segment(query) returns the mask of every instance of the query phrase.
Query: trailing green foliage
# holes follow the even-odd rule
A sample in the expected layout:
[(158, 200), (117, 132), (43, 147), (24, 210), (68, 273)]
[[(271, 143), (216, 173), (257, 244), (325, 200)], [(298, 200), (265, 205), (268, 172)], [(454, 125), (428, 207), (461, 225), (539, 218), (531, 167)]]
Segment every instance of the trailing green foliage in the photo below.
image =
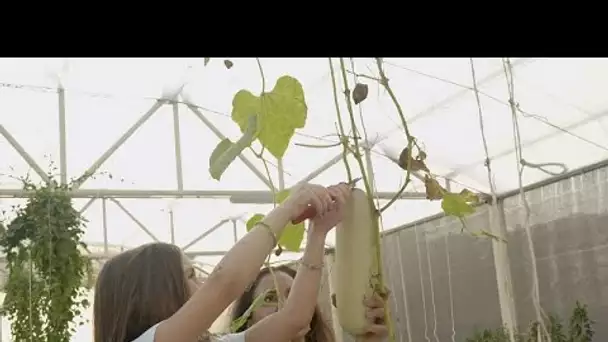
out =
[[(256, 155), (263, 160), (271, 183), (273, 183), (265, 161), (262, 156), (267, 149), (274, 157), (280, 159), (285, 155), (295, 131), (305, 126), (308, 110), (302, 85), (296, 78), (286, 75), (279, 77), (271, 91), (266, 91), (264, 75), (259, 59), (257, 60), (262, 80), (262, 91), (258, 96), (245, 89), (239, 90), (234, 96), (232, 102), (232, 119), (239, 127), (243, 135), (236, 143), (227, 138), (218, 143), (209, 160), (209, 171), (212, 178), (219, 181), (223, 173), (244, 149), (251, 148), (252, 142), (259, 141), (263, 151)], [(423, 150), (415, 137), (411, 134), (401, 106), (389, 83), (384, 71), (381, 58), (375, 58), (378, 69), (378, 76), (361, 75), (362, 78), (375, 81), (386, 90), (397, 110), (408, 144), (402, 150), (399, 158), (389, 156), (405, 173), (405, 180), (397, 194), (402, 193), (410, 182), (410, 174), (416, 172), (423, 175), (427, 199), (432, 201), (441, 200), (444, 213), (458, 218), (465, 225), (464, 217), (474, 212), (474, 205), (485, 202), (480, 196), (466, 189), (458, 193), (453, 193), (442, 187), (426, 164), (427, 152)], [(366, 132), (365, 127), (358, 127), (355, 120), (353, 107), (362, 105), (368, 95), (368, 85), (357, 81), (352, 91), (346, 77), (344, 58), (340, 58), (340, 70), (344, 91), (344, 97), (348, 110), (347, 121), (350, 125), (350, 134), (346, 133), (338, 102), (337, 79), (330, 59), (330, 67), (336, 110), (340, 142), (327, 146), (308, 146), (317, 148), (343, 146), (345, 166), (349, 181), (353, 175), (346, 159), (346, 154), (351, 153), (358, 162), (367, 193), (372, 193), (361, 158), (360, 131)], [(280, 246), (291, 251), (299, 250), (304, 236), (304, 224), (299, 224), (287, 227), (280, 241)], [(250, 218), (247, 225), (249, 229), (264, 216), (258, 213)], [(377, 212), (381, 213), (394, 203), (399, 196), (397, 195)], [(486, 230), (472, 234), (499, 239)], [(232, 61), (224, 60), (224, 66), (230, 70), (234, 65)], [(203, 64), (208, 65), (212, 58), (206, 57)], [(351, 67), (355, 67), (351, 59)], [(349, 71), (356, 75), (355, 70)]]
[[(591, 342), (594, 335), (592, 327), (594, 323), (588, 316), (587, 306), (576, 302), (576, 305), (571, 314), (569, 321), (568, 331), (566, 331), (562, 322), (558, 316), (553, 315), (549, 316), (548, 322), (545, 322), (549, 332), (551, 342)], [(466, 339), (466, 342), (511, 342), (508, 331), (504, 328), (499, 328), (495, 329), (486, 329), (482, 331), (476, 331), (473, 336)], [(550, 340), (546, 336), (542, 336), (539, 341), (539, 326), (538, 322), (532, 321), (527, 332), (520, 334), (515, 334), (516, 342), (545, 342)]]
[[(423, 177), (427, 198), (432, 201), (441, 200), (443, 211), (447, 214), (458, 218), (466, 229), (465, 216), (474, 212), (476, 204), (485, 203), (480, 196), (466, 189), (458, 193), (453, 193), (441, 186), (425, 163), (427, 152), (422, 149), (416, 138), (410, 133), (403, 109), (391, 87), (384, 71), (382, 58), (374, 58), (378, 71), (378, 76), (358, 75), (354, 69), (354, 61), (350, 60), (351, 70), (346, 70), (344, 58), (339, 58), (344, 100), (348, 111), (347, 116), (351, 133), (347, 133), (340, 109), (338, 94), (337, 79), (332, 60), (328, 58), (331, 77), (334, 102), (336, 107), (339, 143), (322, 146), (308, 146), (316, 148), (342, 146), (347, 181), (352, 181), (353, 174), (348, 162), (347, 154), (353, 155), (357, 163), (372, 211), (379, 215), (396, 201), (409, 184), (411, 175), (415, 173), (416, 177)], [(239, 125), (243, 135), (236, 144), (227, 139), (219, 142), (210, 159), (209, 171), (213, 179), (220, 180), (222, 174), (241, 151), (247, 148), (253, 150), (250, 145), (257, 140), (262, 146), (262, 152), (254, 154), (263, 162), (274, 197), (274, 204), (280, 203), (267, 164), (262, 154), (267, 149), (276, 159), (282, 159), (296, 130), (305, 127), (308, 109), (303, 88), (298, 80), (290, 76), (281, 76), (272, 91), (266, 93), (265, 88), (266, 81), (260, 60), (256, 59), (261, 76), (262, 92), (258, 97), (247, 90), (240, 90), (234, 96), (232, 103), (232, 120)], [(359, 115), (362, 115), (361, 106), (368, 96), (369, 86), (358, 81), (359, 77), (377, 81), (388, 94), (397, 111), (407, 142), (398, 159), (390, 156), (386, 156), (404, 170), (403, 180), (395, 179), (395, 185), (401, 180), (402, 184), (395, 196), (381, 208), (376, 208), (373, 196), (374, 190), (363, 161), (364, 149), (363, 139), (367, 139), (367, 134), (361, 117), (361, 128), (356, 124), (354, 106), (359, 106)], [(304, 237), (304, 224), (300, 223), (286, 228), (280, 239), (277, 256), (283, 248), (293, 251), (298, 251)], [(374, 290), (382, 294), (386, 289), (380, 265), (381, 261), (380, 231), (379, 220), (374, 220), (376, 253), (375, 257), (378, 273), (374, 280)], [(257, 213), (246, 222), (248, 231), (265, 216)], [(387, 305), (385, 319), (388, 325), (390, 341), (394, 341), (393, 329)], [(485, 230), (470, 234), (502, 240)], [(347, 77), (348, 71), (354, 75), (354, 86), (352, 90)], [(224, 60), (225, 67), (230, 70), (234, 65), (232, 61)], [(252, 128), (251, 116), (257, 116), (255, 128)], [(203, 60), (206, 66), (212, 59), (208, 57)]]
[(24, 189), (30, 193), (25, 206), (14, 206), (14, 218), (7, 226), (0, 239), (0, 246), (6, 254), (8, 277), (5, 287), (6, 296), (3, 305), (3, 312), (11, 320), (11, 331), (16, 341), (41, 341), (68, 342), (75, 331), (75, 321), (89, 304), (85, 297), (86, 291), (85, 286), (90, 279), (91, 271), (91, 263), (85, 252), (86, 245), (81, 241), (85, 220), (77, 210), (73, 208), (69, 192), (70, 185), (59, 185), (49, 173), (50, 183), (38, 186), (24, 180)]

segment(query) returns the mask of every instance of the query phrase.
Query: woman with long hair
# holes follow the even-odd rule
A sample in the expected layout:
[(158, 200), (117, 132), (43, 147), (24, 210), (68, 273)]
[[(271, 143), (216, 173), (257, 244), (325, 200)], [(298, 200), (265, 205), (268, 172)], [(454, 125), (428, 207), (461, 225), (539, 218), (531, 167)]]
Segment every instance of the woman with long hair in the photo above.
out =
[[(292, 341), (315, 342), (334, 342), (334, 335), (327, 325), (317, 307), (317, 299), (322, 275), (326, 236), (343, 218), (343, 206), (339, 205), (334, 209), (309, 221), (307, 241), (303, 255), (298, 264), (297, 272), (286, 266), (263, 269), (252, 284), (236, 303), (233, 313), (233, 321), (245, 321), (237, 330), (245, 335), (245, 342), (287, 342)], [(386, 336), (386, 328), (383, 322), (384, 314), (383, 301), (377, 296), (366, 301), (368, 308), (367, 316), (369, 324), (362, 336), (357, 336), (358, 340), (375, 341), (380, 340)], [(260, 298), (262, 304), (254, 307), (250, 316), (244, 316), (256, 299)]]
[[(269, 213), (229, 250), (202, 285), (197, 281), (194, 269), (178, 247), (163, 243), (148, 244), (122, 253), (107, 261), (99, 273), (95, 289), (94, 310), (94, 342), (198, 342), (222, 312), (245, 291), (246, 287), (255, 279), (265, 259), (275, 246), (287, 224), (298, 217), (312, 205), (316, 211), (315, 219), (323, 217), (336, 217), (336, 213), (350, 196), (350, 186), (344, 183), (326, 188), (322, 186), (307, 184), (292, 190), (288, 199)], [(241, 334), (224, 336), (223, 341), (271, 341), (267, 339), (252, 339)]]
[[(243, 324), (237, 328), (237, 332), (246, 332), (268, 316), (277, 314), (279, 306), (281, 301), (285, 302), (285, 296), (289, 296), (297, 274), (296, 270), (286, 265), (263, 269), (249, 289), (237, 300), (232, 313), (232, 321), (237, 322), (244, 317)], [(307, 316), (300, 311), (294, 313), (282, 312), (286, 315), (294, 315), (291, 319), (300, 319), (305, 324), (290, 341), (317, 342), (335, 342), (334, 333), (316, 303), (316, 298), (307, 298), (308, 302), (302, 305), (315, 307), (312, 316), (306, 320)], [(384, 313), (383, 302), (381, 298), (375, 297), (365, 302), (368, 308), (368, 317), (370, 324), (364, 335), (356, 337), (358, 341), (382, 341), (387, 335), (387, 328), (383, 323)], [(263, 296), (262, 304), (253, 311), (250, 316), (246, 317), (247, 311), (258, 296)], [(275, 328), (267, 326), (266, 333), (273, 335)]]

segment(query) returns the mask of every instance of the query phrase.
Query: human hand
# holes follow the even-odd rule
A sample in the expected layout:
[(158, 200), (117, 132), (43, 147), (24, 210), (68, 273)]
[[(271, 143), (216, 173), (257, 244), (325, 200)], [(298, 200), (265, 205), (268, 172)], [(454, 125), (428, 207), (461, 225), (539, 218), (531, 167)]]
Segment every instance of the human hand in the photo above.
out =
[(323, 216), (335, 206), (332, 194), (328, 188), (314, 184), (303, 184), (293, 189), (287, 199), (282, 205), (289, 213), (290, 221), (292, 221), (296, 219), (312, 206), (316, 213), (315, 217)]
[(330, 195), (334, 201), (330, 206), (329, 210), (323, 215), (318, 215), (311, 220), (309, 231), (309, 234), (316, 234), (324, 236), (339, 223), (343, 220), (345, 205), (352, 194), (352, 187), (345, 183), (339, 183), (341, 184), (330, 186), (328, 189)]
[(375, 342), (383, 341), (388, 335), (388, 329), (385, 323), (385, 312), (384, 301), (380, 295), (375, 294), (370, 298), (366, 299), (364, 302), (367, 308), (366, 313), (366, 317), (369, 323), (363, 335), (359, 336), (358, 341)]
[(291, 342), (298, 341), (305, 341), (306, 334), (307, 335), (310, 331), (310, 324), (309, 326), (301, 330), (296, 336), (296, 338)]

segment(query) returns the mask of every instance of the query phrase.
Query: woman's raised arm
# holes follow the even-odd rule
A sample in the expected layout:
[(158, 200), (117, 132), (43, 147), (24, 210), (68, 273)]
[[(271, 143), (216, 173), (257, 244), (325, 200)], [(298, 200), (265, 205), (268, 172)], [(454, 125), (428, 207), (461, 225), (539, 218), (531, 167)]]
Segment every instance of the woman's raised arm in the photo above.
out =
[(325, 187), (307, 184), (295, 189), (286, 201), (266, 215), (264, 219), (230, 249), (207, 279), (185, 305), (178, 312), (158, 326), (155, 336), (155, 342), (192, 342), (205, 332), (230, 303), (243, 293), (246, 287), (254, 280), (267, 256), (275, 246), (287, 223), (305, 211), (310, 204), (315, 207), (318, 216), (326, 213), (334, 203), (329, 192)]
[(245, 331), (245, 342), (277, 342), (292, 341), (304, 337), (302, 333), (306, 333), (317, 305), (317, 300), (322, 274), (326, 234), (343, 219), (343, 206), (350, 196), (351, 192), (351, 186), (343, 184), (329, 188), (332, 198), (336, 199), (331, 209), (324, 215), (311, 220), (308, 232), (307, 244), (291, 289), (283, 307), (277, 312), (265, 318)]

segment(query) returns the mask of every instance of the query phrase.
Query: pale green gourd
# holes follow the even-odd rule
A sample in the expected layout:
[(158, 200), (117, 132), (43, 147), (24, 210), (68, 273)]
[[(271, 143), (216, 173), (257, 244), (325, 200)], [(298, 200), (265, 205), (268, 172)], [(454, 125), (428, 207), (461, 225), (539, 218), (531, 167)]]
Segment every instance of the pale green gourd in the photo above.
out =
[(363, 333), (367, 324), (366, 315), (366, 308), (364, 304), (364, 297), (373, 295), (372, 277), (378, 274), (377, 265), (375, 261), (376, 249), (374, 242), (374, 226), (373, 221), (375, 217), (365, 192), (359, 189), (353, 189), (352, 197), (346, 205), (345, 217), (336, 230), (336, 239), (334, 272), (336, 281), (335, 292), (336, 304), (339, 323), (346, 332), (354, 336)]

